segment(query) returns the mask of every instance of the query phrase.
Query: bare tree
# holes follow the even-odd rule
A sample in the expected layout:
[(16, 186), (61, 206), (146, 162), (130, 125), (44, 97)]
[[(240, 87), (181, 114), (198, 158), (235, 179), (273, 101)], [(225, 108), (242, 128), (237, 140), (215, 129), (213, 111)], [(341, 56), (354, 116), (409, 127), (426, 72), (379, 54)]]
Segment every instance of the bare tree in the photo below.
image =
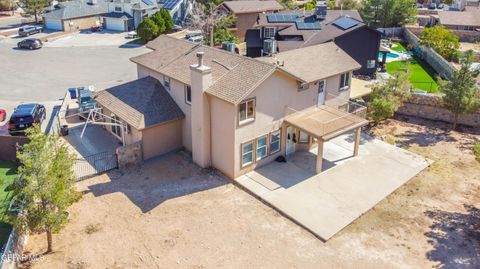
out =
[(196, 1), (194, 1), (192, 9), (190, 16), (186, 20), (184, 26), (190, 30), (201, 30), (204, 37), (208, 38), (208, 44), (213, 47), (214, 43), (213, 40), (214, 34), (214, 30), (215, 22), (221, 18), (228, 15), (225, 10), (217, 6), (213, 3), (207, 3), (203, 4)]

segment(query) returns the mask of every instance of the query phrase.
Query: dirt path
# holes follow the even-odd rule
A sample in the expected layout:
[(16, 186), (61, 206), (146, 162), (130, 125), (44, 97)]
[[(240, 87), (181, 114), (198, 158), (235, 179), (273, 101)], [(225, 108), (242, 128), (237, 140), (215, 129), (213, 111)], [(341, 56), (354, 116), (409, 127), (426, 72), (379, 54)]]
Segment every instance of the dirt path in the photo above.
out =
[[(322, 242), (221, 177), (210, 172), (200, 170), (179, 152), (148, 163), (141, 170), (120, 176), (113, 174), (111, 179), (106, 174), (77, 184), (85, 194), (82, 200), (71, 208), (71, 222), (64, 231), (54, 237), (56, 252), (33, 264), (33, 268), (409, 268), (480, 268), (480, 164), (474, 160), (470, 147), (480, 136), (446, 131), (445, 126), (428, 122), (431, 128), (423, 127), (410, 119), (410, 123), (393, 119), (371, 131), (435, 161), (433, 165), (418, 175), (326, 243)], [(33, 254), (45, 251), (45, 235), (30, 236), (28, 251)]]

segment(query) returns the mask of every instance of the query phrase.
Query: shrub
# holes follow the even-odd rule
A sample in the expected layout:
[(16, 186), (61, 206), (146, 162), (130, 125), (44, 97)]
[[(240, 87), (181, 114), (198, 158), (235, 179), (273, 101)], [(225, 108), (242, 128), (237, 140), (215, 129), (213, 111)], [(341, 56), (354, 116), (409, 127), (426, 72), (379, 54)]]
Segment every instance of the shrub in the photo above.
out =
[(480, 161), (480, 142), (478, 143), (476, 143), (473, 148), (473, 152), (475, 156), (475, 158), (479, 163)]
[(150, 17), (150, 18), (155, 24), (158, 28), (158, 32), (157, 36), (162, 33), (164, 33), (166, 28), (165, 24), (166, 24), (164, 19), (160, 13), (161, 12), (156, 12), (155, 14)]
[(141, 23), (139, 25), (137, 30), (138, 36), (142, 38), (143, 40), (148, 41), (152, 40), (157, 37), (159, 33), (159, 29), (155, 22), (154, 23), (151, 19), (147, 18)]
[(376, 97), (369, 102), (368, 107), (369, 113), (369, 117), (376, 123), (377, 123), (388, 118), (393, 117), (393, 116), (395, 112), (395, 105), (394, 101), (381, 97)]
[(158, 12), (163, 19), (164, 21), (164, 25), (165, 27), (164, 32), (168, 33), (171, 32), (174, 26), (174, 24), (171, 16), (168, 10), (167, 10), (163, 8)]

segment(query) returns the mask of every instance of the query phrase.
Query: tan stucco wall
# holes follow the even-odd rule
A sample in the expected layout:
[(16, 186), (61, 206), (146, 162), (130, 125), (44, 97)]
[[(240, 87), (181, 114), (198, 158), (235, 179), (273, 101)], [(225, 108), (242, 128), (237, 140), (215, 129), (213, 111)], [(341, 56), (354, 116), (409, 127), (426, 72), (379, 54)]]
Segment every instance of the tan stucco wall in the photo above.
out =
[[(131, 131), (129, 134), (125, 134), (125, 145), (128, 145), (138, 141), (142, 141), (142, 132), (139, 131), (132, 127), (131, 126)], [(111, 133), (113, 137), (119, 139), (121, 142), (121, 138), (115, 136), (113, 132), (112, 131), (112, 126), (108, 125), (104, 125), (104, 128)], [(111, 111), (106, 108), (103, 107), (103, 114), (110, 117), (112, 115)], [(106, 118), (106, 122), (110, 122), (110, 120)], [(121, 118), (120, 119), (121, 121), (125, 123)], [(98, 106), (101, 107), (101, 105)]]
[[(234, 177), (237, 177), (255, 168), (266, 164), (272, 161), (277, 157), (285, 154), (285, 148), (286, 128), (282, 128), (281, 137), (281, 152), (267, 157), (245, 168), (241, 168), (241, 145), (246, 142), (253, 140), (261, 136), (266, 135), (282, 127), (283, 118), (294, 110), (299, 111), (317, 105), (318, 99), (318, 83), (311, 83), (307, 90), (298, 91), (298, 85), (296, 81), (290, 77), (280, 72), (276, 72), (259, 86), (256, 90), (245, 99), (255, 98), (256, 102), (255, 115), (255, 121), (242, 126), (238, 126), (237, 119), (236, 106), (234, 111), (236, 128), (235, 132), (234, 153)], [(329, 98), (340, 98), (348, 100), (349, 90), (339, 92), (340, 74), (326, 79), (327, 83), (326, 87), (327, 91), (326, 100)]]
[(236, 123), (231, 119), (235, 119), (236, 109), (234, 105), (212, 96), (209, 96), (210, 109), (211, 115), (211, 133), (212, 147), (211, 151), (212, 157), (212, 166), (219, 170), (230, 178), (234, 178), (234, 163), (235, 159), (234, 143)]
[(176, 120), (171, 122), (161, 125), (156, 126), (142, 130), (143, 140), (143, 156), (144, 160), (167, 153), (174, 150), (182, 148), (182, 120)]
[[(183, 147), (189, 151), (193, 150), (192, 149), (191, 122), (191, 106), (185, 102), (185, 95), (184, 97), (185, 86), (183, 83), (178, 81), (171, 78), (171, 88), (169, 92), (172, 97), (177, 104), (185, 115), (185, 117), (182, 122), (182, 141)], [(154, 77), (162, 83), (163, 83), (163, 75), (155, 71), (140, 65), (137, 65), (137, 72), (138, 78), (142, 78), (148, 76)]]
[[(87, 17), (74, 19), (68, 20), (70, 19), (64, 20), (63, 19), (63, 23), (64, 31), (86, 29), (99, 25), (100, 21), (100, 17), (94, 16), (92, 17)], [(70, 23), (74, 24), (71, 27)]]

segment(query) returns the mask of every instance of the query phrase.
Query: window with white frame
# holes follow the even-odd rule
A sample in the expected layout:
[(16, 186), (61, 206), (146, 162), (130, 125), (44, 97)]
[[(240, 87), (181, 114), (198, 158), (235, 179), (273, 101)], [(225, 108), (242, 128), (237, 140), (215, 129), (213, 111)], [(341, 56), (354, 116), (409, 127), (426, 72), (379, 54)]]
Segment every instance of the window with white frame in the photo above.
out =
[(340, 90), (346, 90), (348, 89), (350, 85), (351, 73), (349, 72), (342, 74), (340, 80)]
[(302, 144), (307, 144), (309, 141), (309, 136), (306, 132), (300, 131), (299, 139), (299, 143)]
[(246, 101), (239, 104), (238, 106), (239, 112), (238, 110), (239, 124), (242, 124), (253, 121), (255, 118), (255, 99), (251, 99)]
[(273, 27), (265, 27), (264, 30), (264, 38), (274, 38), (275, 36), (275, 28)]
[(279, 129), (278, 131), (277, 131), (270, 133), (270, 155), (274, 154), (280, 151), (280, 139), (281, 133)]
[(191, 98), (192, 100), (191, 91), (191, 87), (187, 85), (185, 85), (185, 101), (187, 104), (191, 104)]
[(256, 159), (257, 161), (262, 159), (266, 157), (268, 153), (267, 146), (267, 135), (257, 138), (256, 143)]
[(170, 90), (170, 78), (166, 76), (163, 76), (164, 83), (164, 87), (168, 90)]
[(242, 144), (242, 167), (248, 166), (249, 165), (253, 163), (254, 159), (254, 143), (255, 142), (252, 141)]
[(368, 60), (367, 63), (367, 68), (372, 69), (370, 68), (375, 68), (376, 61), (374, 60)]

